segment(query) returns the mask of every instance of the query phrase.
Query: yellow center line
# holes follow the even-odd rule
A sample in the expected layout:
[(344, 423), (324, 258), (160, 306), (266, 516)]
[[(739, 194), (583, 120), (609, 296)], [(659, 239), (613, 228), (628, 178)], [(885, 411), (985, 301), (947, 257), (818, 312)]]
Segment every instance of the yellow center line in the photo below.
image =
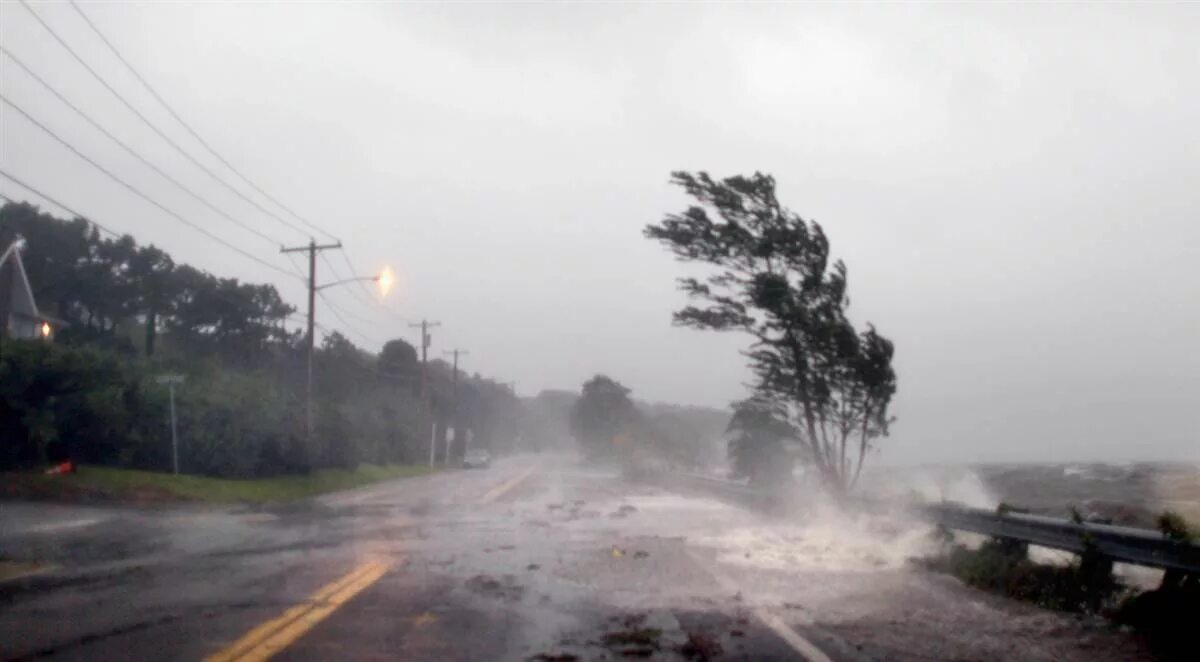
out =
[(266, 660), (300, 638), (305, 633), (364, 589), (374, 583), (390, 569), (391, 563), (370, 561), (359, 566), (343, 577), (321, 588), (306, 601), (289, 609), (278, 617), (263, 623), (251, 630), (227, 648), (207, 658), (205, 662), (220, 662)]
[(541, 466), (536, 464), (530, 467), (514, 478), (494, 488), (485, 494), (479, 501), (480, 504), (487, 504), (492, 502), (515, 487), (530, 476), (534, 472)]

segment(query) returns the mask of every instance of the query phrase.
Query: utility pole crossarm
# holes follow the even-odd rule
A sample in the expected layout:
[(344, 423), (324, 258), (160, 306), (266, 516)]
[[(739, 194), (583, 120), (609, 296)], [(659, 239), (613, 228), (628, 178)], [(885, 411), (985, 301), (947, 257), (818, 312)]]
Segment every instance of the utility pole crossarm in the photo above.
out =
[(340, 241), (330, 244), (323, 244), (319, 245), (314, 242), (311, 242), (307, 245), (296, 247), (281, 247), (280, 252), (283, 253), (306, 252), (313, 250), (321, 251), (319, 250), (339, 249), (343, 247)]

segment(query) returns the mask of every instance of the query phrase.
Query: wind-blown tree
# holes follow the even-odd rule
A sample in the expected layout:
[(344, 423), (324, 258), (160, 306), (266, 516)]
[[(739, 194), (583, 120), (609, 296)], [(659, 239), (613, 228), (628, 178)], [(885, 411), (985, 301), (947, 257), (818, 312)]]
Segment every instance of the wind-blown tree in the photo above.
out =
[(618, 436), (627, 433), (630, 427), (639, 417), (635, 406), (629, 396), (631, 390), (605, 375), (597, 375), (583, 384), (581, 395), (572, 408), (569, 420), (570, 431), (580, 444), (586, 454), (592, 457), (612, 456), (616, 453)]
[(679, 287), (702, 305), (688, 305), (674, 314), (675, 323), (701, 329), (748, 332), (754, 340), (747, 354), (756, 379), (754, 398), (773, 407), (794, 429), (828, 488), (841, 493), (854, 487), (873, 442), (889, 430), (888, 406), (897, 384), (892, 366), (893, 344), (870, 326), (858, 333), (847, 317), (847, 269), (840, 260), (830, 264), (829, 241), (820, 225), (800, 217), (777, 201), (774, 177), (758, 173), (715, 180), (706, 173), (674, 172), (671, 180), (699, 203), (681, 213), (668, 215), (660, 223), (647, 225), (643, 234), (668, 248), (679, 260), (707, 265), (715, 269), (706, 279), (681, 278)]
[(736, 403), (727, 430), (730, 435), (728, 446), (729, 457), (732, 462), (732, 476), (747, 479), (754, 484), (777, 485), (790, 479), (795, 460), (785, 447), (784, 442), (797, 437), (796, 431), (770, 402), (752, 398)]

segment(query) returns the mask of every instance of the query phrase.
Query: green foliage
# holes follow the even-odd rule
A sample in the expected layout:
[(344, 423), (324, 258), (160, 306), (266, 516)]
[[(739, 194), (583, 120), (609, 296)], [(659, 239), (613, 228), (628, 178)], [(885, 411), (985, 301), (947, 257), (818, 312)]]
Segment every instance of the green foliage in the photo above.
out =
[(1146, 640), (1158, 660), (1194, 660), (1196, 656), (1196, 614), (1200, 613), (1200, 577), (1190, 577), (1180, 577), (1178, 581), (1164, 581), (1164, 586), (1156, 590), (1131, 595), (1121, 602), (1114, 615), (1115, 622), (1134, 628)]
[(586, 453), (593, 458), (616, 456), (622, 436), (628, 436), (637, 417), (636, 408), (629, 396), (631, 391), (616, 381), (604, 375), (597, 375), (583, 384), (581, 395), (572, 409), (569, 424), (571, 432)]
[(73, 476), (34, 476), (37, 481), (45, 483), (68, 483), (73, 487), (89, 489), (80, 493), (99, 493), (110, 498), (137, 498), (141, 495), (151, 498), (172, 498), (218, 502), (268, 503), (293, 500), (392, 479), (426, 474), (431, 470), (424, 466), (402, 465), (361, 465), (354, 469), (332, 469), (316, 471), (311, 474), (252, 479), (228, 479), (104, 467), (84, 466)]
[(953, 546), (946, 555), (929, 562), (930, 567), (956, 576), (973, 586), (1037, 604), (1045, 608), (1076, 612), (1095, 612), (1113, 600), (1121, 587), (1112, 579), (1111, 572), (1099, 577), (1095, 564), (1090, 565), (1084, 560), (1064, 567), (1039, 564), (1027, 559), (1026, 545), (1003, 539), (993, 538), (985, 542), (979, 549), (973, 550), (961, 545)]
[(887, 411), (897, 383), (892, 364), (894, 345), (870, 326), (858, 333), (847, 317), (847, 270), (841, 261), (830, 263), (829, 242), (819, 224), (805, 220), (781, 205), (775, 195), (775, 179), (763, 174), (714, 180), (706, 173), (674, 172), (671, 180), (700, 203), (645, 228), (645, 236), (661, 243), (680, 260), (708, 265), (715, 270), (705, 279), (682, 278), (679, 287), (701, 305), (688, 305), (674, 314), (676, 323), (701, 329), (746, 331), (755, 341), (748, 354), (756, 379), (754, 399), (768, 403), (792, 425), (829, 488), (840, 491), (853, 487), (875, 439), (887, 434), (891, 419)]
[(430, 363), (426, 380), (432, 406), (428, 415), (418, 392), (420, 368), (414, 347), (401, 339), (389, 341), (378, 356), (360, 349), (339, 333), (328, 334), (314, 354), (314, 436), (306, 435), (304, 406), (305, 358), (299, 332), (289, 332), (283, 322), (295, 310), (283, 301), (273, 286), (221, 278), (175, 261), (154, 246), (138, 246), (132, 237), (103, 238), (85, 220), (60, 221), (24, 203), (0, 206), (0, 239), (22, 234), (28, 242), (22, 255), (40, 307), (68, 323), (51, 343), (7, 341), (0, 348), (0, 469), (32, 467), (60, 457), (110, 467), (167, 470), (172, 462), (166, 388), (153, 379), (167, 371), (187, 377), (176, 390), (181, 470), (189, 473), (238, 478), (303, 473), (335, 468), (350, 470), (360, 463), (427, 462), (430, 424), (473, 430), (477, 445), (501, 451), (511, 449), (519, 435), (521, 403), (505, 385), (478, 376), (458, 379), (444, 362)]
[[(63, 221), (39, 212), (35, 206), (12, 202), (0, 208), (0, 241), (6, 243), (18, 234), (28, 240), (23, 259), (37, 301), (44, 311), (69, 323), (58, 336), (59, 342), (97, 345), (133, 353), (135, 347), (150, 356), (159, 349), (159, 332), (165, 332), (175, 353), (215, 357), (241, 365), (260, 365), (269, 359), (271, 345), (295, 340), (282, 327), (282, 321), (294, 311), (271, 285), (242, 283), (234, 279), (223, 279), (185, 265), (176, 265), (169, 255), (153, 246), (140, 246), (128, 235), (115, 239), (104, 238), (83, 219)], [(129, 336), (134, 327), (143, 331)]]
[(113, 354), (99, 350), (62, 348), (43, 342), (10, 340), (4, 343), (0, 364), (0, 453), (0, 468), (27, 467), (48, 462), (50, 447), (58, 447), (57, 455), (66, 454), (88, 462), (115, 455), (116, 448), (141, 442), (145, 432), (135, 424), (136, 413), (144, 404), (144, 398), (137, 384), (137, 375)]
[(794, 460), (784, 447), (784, 441), (797, 438), (796, 430), (767, 401), (751, 399), (736, 404), (727, 430), (731, 435), (728, 446), (729, 455), (733, 465), (733, 476), (749, 479), (753, 484), (777, 485), (791, 480)]
[(1173, 511), (1167, 510), (1160, 514), (1156, 521), (1157, 528), (1169, 539), (1181, 542), (1189, 542), (1200, 539), (1200, 532), (1193, 530), (1183, 516)]
[(386, 374), (414, 378), (418, 377), (419, 369), (419, 362), (417, 349), (403, 339), (394, 339), (384, 344), (378, 358), (378, 364), (379, 370)]

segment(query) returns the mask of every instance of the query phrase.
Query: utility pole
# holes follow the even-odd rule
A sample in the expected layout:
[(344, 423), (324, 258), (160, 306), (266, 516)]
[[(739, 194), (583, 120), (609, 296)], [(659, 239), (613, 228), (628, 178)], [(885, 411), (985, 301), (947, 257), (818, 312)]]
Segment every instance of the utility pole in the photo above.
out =
[(174, 393), (176, 385), (183, 383), (185, 377), (181, 375), (163, 375), (156, 378), (156, 383), (167, 385), (169, 390), (170, 418), (172, 445), (173, 473), (179, 475), (179, 461), (177, 435), (176, 414)]
[(431, 424), (430, 461), (430, 467), (434, 465), (436, 448), (436, 424), (433, 420), (428, 388), (427, 365), (427, 351), (432, 341), (428, 329), (440, 326), (441, 322), (431, 322), (424, 319), (418, 324), (409, 324), (410, 328), (421, 328), (421, 360), (420, 383), (420, 393), (426, 415)]
[(308, 308), (306, 341), (307, 349), (306, 411), (306, 436), (308, 441), (312, 441), (313, 433), (313, 362), (315, 347), (315, 299), (317, 290), (316, 281), (316, 256), (320, 250), (339, 249), (343, 246), (340, 241), (332, 244), (319, 245), (311, 238), (309, 244), (304, 246), (280, 249), (280, 253), (307, 252), (309, 260), (308, 291)]
[[(456, 442), (459, 438), (463, 438), (465, 443), (465, 434), (461, 421), (461, 417), (459, 403), (459, 372), (458, 368), (460, 355), (469, 355), (468, 351), (456, 348), (443, 353), (453, 357), (453, 387), (454, 427), (454, 439)], [(445, 462), (449, 466), (450, 458), (449, 439), (447, 443)]]

